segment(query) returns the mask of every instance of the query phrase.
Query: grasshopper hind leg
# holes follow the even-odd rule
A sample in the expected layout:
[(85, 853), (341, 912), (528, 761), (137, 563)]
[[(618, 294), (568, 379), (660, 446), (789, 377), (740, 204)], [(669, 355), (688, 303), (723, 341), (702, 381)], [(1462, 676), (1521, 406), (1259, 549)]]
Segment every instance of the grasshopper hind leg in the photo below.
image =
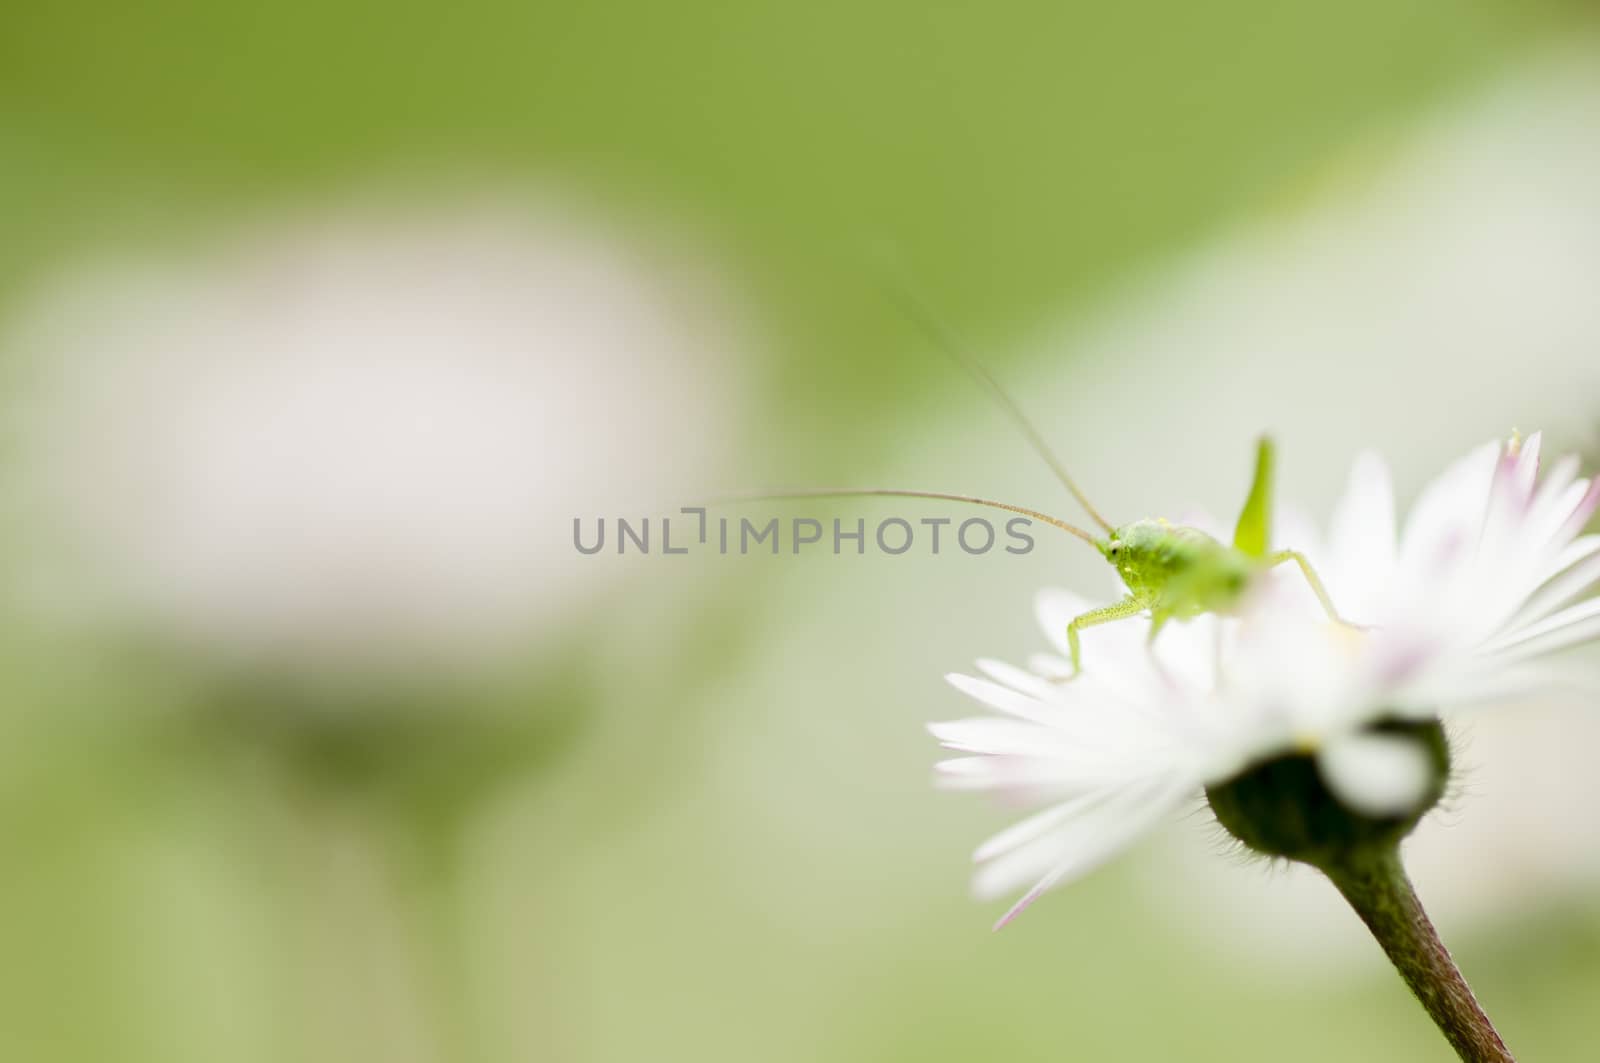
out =
[(1293, 550), (1279, 550), (1266, 555), (1265, 560), (1268, 567), (1275, 567), (1281, 564), (1292, 562), (1299, 568), (1307, 584), (1313, 592), (1331, 621), (1346, 627), (1357, 630), (1365, 630), (1364, 626), (1353, 623), (1339, 614), (1325, 586), (1313, 567), (1303, 553)]

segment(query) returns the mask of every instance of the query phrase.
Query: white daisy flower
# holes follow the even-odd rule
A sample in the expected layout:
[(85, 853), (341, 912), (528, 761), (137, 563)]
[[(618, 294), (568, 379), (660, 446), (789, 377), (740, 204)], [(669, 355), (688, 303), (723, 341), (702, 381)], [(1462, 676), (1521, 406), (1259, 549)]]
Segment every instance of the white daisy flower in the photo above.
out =
[[(1002, 715), (930, 725), (935, 738), (965, 755), (937, 765), (946, 788), (993, 791), (1016, 803), (1049, 806), (980, 846), (974, 892), (990, 899), (1033, 884), (997, 925), (1005, 925), (1045, 891), (1094, 868), (1200, 793), (1268, 759), (1312, 752), (1326, 787), (1357, 814), (1380, 817), (1416, 812), (1439, 781), (1423, 745), (1371, 727), (1403, 713), (1420, 720), (1551, 681), (1548, 654), (1600, 635), (1600, 600), (1569, 604), (1600, 579), (1600, 537), (1579, 534), (1600, 500), (1595, 484), (1576, 478), (1577, 461), (1566, 458), (1540, 481), (1538, 434), (1523, 444), (1486, 444), (1456, 463), (1423, 491), (1398, 536), (1388, 469), (1371, 454), (1358, 458), (1324, 544), (1297, 519), (1278, 522), (1318, 563), (1338, 604), (1367, 631), (1330, 625), (1290, 573), (1268, 582), (1239, 618), (1204, 617), (1167, 628), (1147, 647), (1148, 620), (1105, 625), (1083, 632), (1085, 671), (1070, 683), (1058, 682), (1072, 671), (1062, 656), (1035, 657), (1026, 670), (991, 660), (977, 662), (983, 677), (950, 675), (950, 683)], [(1063, 655), (1069, 619), (1101, 603), (1048, 590), (1038, 600), (1039, 623)]]
[(624, 566), (574, 566), (570, 523), (681, 495), (725, 451), (737, 398), (728, 356), (737, 330), (707, 263), (562, 204), (472, 197), (359, 204), (275, 219), (191, 252), (89, 268), (47, 285), (5, 338), (29, 385), (5, 404), (24, 521), (53, 547), (30, 561), (37, 599), (98, 622), (135, 625), (208, 661), (290, 674), (363, 679), (478, 672), (558, 634), (610, 590)]

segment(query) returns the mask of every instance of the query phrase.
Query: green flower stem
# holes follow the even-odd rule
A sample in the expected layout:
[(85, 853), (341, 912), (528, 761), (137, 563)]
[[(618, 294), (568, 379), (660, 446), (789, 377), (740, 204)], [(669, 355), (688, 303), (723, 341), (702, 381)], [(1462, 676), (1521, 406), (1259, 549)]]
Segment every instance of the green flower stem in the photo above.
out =
[(1398, 847), (1352, 849), (1342, 859), (1318, 864), (1374, 935), (1401, 976), (1463, 1061), (1470, 1063), (1515, 1063), (1513, 1058), (1446, 949), (1421, 904), (1401, 862)]

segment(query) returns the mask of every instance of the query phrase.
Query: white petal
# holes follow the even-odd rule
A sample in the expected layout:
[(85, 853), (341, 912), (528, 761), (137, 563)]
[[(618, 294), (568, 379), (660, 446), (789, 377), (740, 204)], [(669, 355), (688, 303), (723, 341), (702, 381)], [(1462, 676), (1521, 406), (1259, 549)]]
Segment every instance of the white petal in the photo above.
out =
[(976, 662), (977, 668), (990, 678), (1015, 690), (1043, 701), (1054, 701), (1061, 697), (1062, 687), (1034, 673), (995, 659), (983, 658)]
[(1081, 713), (1061, 727), (1050, 727), (1008, 718), (982, 717), (928, 724), (928, 730), (948, 748), (995, 757), (1048, 759), (1071, 771), (1084, 766), (1106, 770), (1129, 764), (1145, 766), (1168, 762), (1160, 736), (1144, 725), (1127, 726), (1124, 715), (1113, 713)]
[(1575, 482), (1580, 463), (1576, 456), (1568, 455), (1557, 461), (1549, 474), (1543, 478), (1530, 504), (1523, 533), (1531, 543), (1542, 544), (1559, 530), (1581, 500), (1587, 488), (1587, 481), (1580, 485)]
[[(1102, 791), (1063, 802), (1022, 820), (991, 837), (978, 847), (972, 856), (975, 862), (983, 863), (1039, 839), (1056, 827), (1082, 811), (1085, 804), (1106, 798)], [(1004, 893), (1014, 886), (998, 891)], [(1056, 862), (1053, 856), (1049, 864)]]
[(1536, 431), (1522, 442), (1516, 457), (1515, 484), (1519, 493), (1525, 498), (1532, 494), (1537, 478), (1542, 447), (1542, 431)]
[(945, 675), (945, 680), (957, 689), (996, 710), (1033, 722), (1049, 725), (1059, 714), (1055, 708), (1036, 699), (994, 682), (957, 673)]
[(1577, 537), (1563, 545), (1550, 561), (1541, 571), (1541, 583), (1551, 579), (1582, 561), (1600, 552), (1600, 534), (1590, 534)]
[(1032, 671), (1045, 678), (1068, 678), (1072, 673), (1070, 662), (1066, 659), (1052, 654), (1039, 653), (1031, 655), (1028, 659), (1028, 666)]
[(1557, 537), (1576, 537), (1600, 505), (1600, 475), (1587, 481), (1579, 481), (1585, 484), (1585, 491), (1557, 533)]
[(1108, 780), (1102, 777), (1076, 778), (1071, 767), (1051, 758), (1021, 756), (977, 755), (944, 760), (935, 764), (936, 788), (955, 791), (1037, 791), (1039, 795), (1050, 795), (1056, 798), (1107, 785)]
[(992, 858), (973, 873), (970, 889), (973, 897), (981, 901), (989, 901), (1016, 894), (1027, 889), (1057, 866), (1071, 852), (1072, 838), (1066, 833), (1070, 825), (1070, 816), (1052, 830)]
[(1501, 446), (1497, 441), (1480, 446), (1458, 461), (1425, 487), (1411, 509), (1401, 540), (1401, 552), (1407, 562), (1418, 562), (1446, 547), (1454, 535), (1477, 529), (1483, 518)]
[(1596, 552), (1573, 565), (1548, 582), (1526, 601), (1513, 619), (1504, 626), (1508, 638), (1517, 635), (1529, 624), (1542, 619), (1600, 581), (1600, 536), (1596, 536)]
[(1592, 599), (1549, 619), (1563, 621), (1558, 627), (1531, 635), (1525, 634), (1514, 643), (1496, 651), (1489, 659), (1498, 662), (1511, 662), (1524, 661), (1570, 648), (1586, 642), (1600, 640), (1600, 599)]
[(1374, 816), (1401, 815), (1417, 811), (1433, 782), (1433, 768), (1426, 749), (1418, 740), (1406, 736), (1363, 733), (1342, 738), (1323, 748), (1318, 759), (1322, 776), (1336, 796), (1352, 809)]
[(1344, 576), (1340, 590), (1348, 596), (1358, 591), (1349, 584), (1360, 582), (1361, 590), (1386, 582), (1393, 567), (1397, 548), (1395, 500), (1391, 474), (1387, 465), (1377, 453), (1365, 452), (1358, 457), (1352, 467), (1345, 491), (1335, 507), (1330, 524), (1329, 544), (1330, 556), (1339, 573)]
[(948, 748), (981, 754), (1019, 756), (1048, 755), (1060, 746), (1062, 739), (1060, 733), (1041, 725), (1003, 718), (981, 717), (928, 724), (928, 731)]
[[(1591, 598), (1556, 612), (1507, 636), (1498, 639), (1484, 647), (1484, 653), (1497, 653), (1507, 650), (1518, 650), (1517, 657), (1526, 656), (1526, 645), (1542, 637), (1561, 633), (1563, 637), (1554, 641), (1548, 640), (1552, 648), (1561, 648), (1584, 640), (1593, 628), (1588, 622), (1600, 616), (1600, 598)], [(1537, 652), (1549, 652), (1543, 648)]]
[(1486, 707), (1498, 706), (1529, 697), (1600, 690), (1600, 682), (1589, 671), (1558, 667), (1548, 662), (1522, 663), (1495, 657), (1486, 670), (1455, 669), (1418, 688), (1416, 694), (1417, 703), (1441, 706), (1443, 712), (1452, 716)]
[(1527, 496), (1520, 491), (1519, 478), (1521, 466), (1519, 457), (1503, 451), (1496, 464), (1476, 553), (1478, 557), (1495, 558), (1508, 548), (1518, 545), (1513, 537), (1515, 531), (1527, 514)]
[[(997, 931), (1013, 920), (1046, 891), (1090, 871), (1130, 844), (1140, 835), (1177, 809), (1194, 792), (1195, 784), (1188, 778), (1163, 778), (1146, 785), (1132, 787), (1085, 811), (1048, 837), (1061, 859), (994, 926)], [(997, 861), (983, 870), (994, 874), (997, 882), (1002, 861)]]

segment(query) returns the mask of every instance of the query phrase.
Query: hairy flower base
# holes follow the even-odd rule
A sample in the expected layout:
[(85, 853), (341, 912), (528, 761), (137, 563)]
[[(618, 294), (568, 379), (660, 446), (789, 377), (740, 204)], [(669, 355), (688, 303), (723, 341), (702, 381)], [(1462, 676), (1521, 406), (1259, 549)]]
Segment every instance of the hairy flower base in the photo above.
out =
[(1450, 754), (1442, 725), (1436, 720), (1424, 721), (1383, 719), (1368, 730), (1389, 737), (1413, 738), (1433, 770), (1431, 779), (1415, 809), (1405, 814), (1376, 816), (1353, 810), (1329, 789), (1314, 753), (1296, 753), (1276, 757), (1258, 764), (1226, 782), (1207, 787), (1206, 796), (1215, 815), (1225, 829), (1248, 848), (1265, 855), (1287, 858), (1321, 868), (1344, 863), (1353, 850), (1395, 848), (1443, 795), (1450, 768)]
[(1417, 721), (1385, 718), (1369, 728), (1367, 733), (1414, 742), (1431, 769), (1428, 786), (1414, 808), (1405, 814), (1375, 815), (1353, 810), (1329, 789), (1314, 753), (1281, 755), (1253, 766), (1229, 781), (1206, 788), (1207, 798), (1219, 822), (1244, 845), (1257, 852), (1309, 864), (1324, 873), (1362, 919), (1410, 989), (1463, 1060), (1473, 1063), (1512, 1063), (1512, 1057), (1434, 930), (1404, 871), (1399, 852), (1400, 843), (1443, 795), (1450, 768), (1449, 748), (1442, 725), (1436, 720)]

